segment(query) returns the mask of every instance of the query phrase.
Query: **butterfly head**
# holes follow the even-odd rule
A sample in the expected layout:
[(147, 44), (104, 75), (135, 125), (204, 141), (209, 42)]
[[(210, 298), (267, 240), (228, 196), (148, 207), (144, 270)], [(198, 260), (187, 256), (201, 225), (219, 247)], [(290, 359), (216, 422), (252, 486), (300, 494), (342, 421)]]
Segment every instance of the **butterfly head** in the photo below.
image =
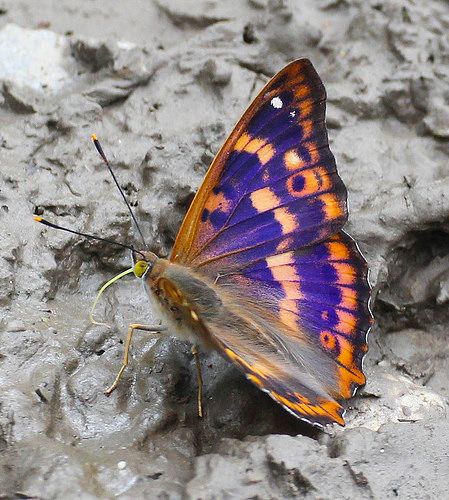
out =
[(151, 271), (155, 263), (158, 258), (154, 253), (147, 251), (133, 251), (132, 255), (133, 263), (133, 272), (136, 277), (141, 278), (145, 278), (148, 272), (152, 272)]

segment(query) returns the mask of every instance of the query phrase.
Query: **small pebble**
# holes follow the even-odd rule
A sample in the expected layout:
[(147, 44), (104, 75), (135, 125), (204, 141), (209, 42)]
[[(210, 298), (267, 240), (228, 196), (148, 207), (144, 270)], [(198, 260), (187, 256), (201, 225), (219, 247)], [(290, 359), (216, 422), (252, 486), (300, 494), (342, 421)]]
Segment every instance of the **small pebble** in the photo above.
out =
[(411, 414), (411, 410), (410, 408), (406, 406), (402, 406), (402, 411), (405, 416), (410, 416)]
[(26, 331), (26, 328), (23, 322), (15, 320), (13, 320), (8, 323), (6, 327), (6, 331), (11, 332), (19, 332)]
[(126, 461), (119, 461), (117, 464), (117, 468), (120, 470), (124, 470), (125, 469), (127, 465)]

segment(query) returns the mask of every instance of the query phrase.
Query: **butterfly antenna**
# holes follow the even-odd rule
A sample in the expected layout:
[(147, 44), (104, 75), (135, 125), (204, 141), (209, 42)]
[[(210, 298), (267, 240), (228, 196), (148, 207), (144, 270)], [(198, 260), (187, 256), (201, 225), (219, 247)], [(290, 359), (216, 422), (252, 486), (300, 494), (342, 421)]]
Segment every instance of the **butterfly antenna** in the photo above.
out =
[(97, 151), (106, 165), (128, 209), (132, 219), (139, 234), (145, 249), (147, 246), (141, 230), (139, 226), (133, 211), (122, 189), (119, 184), (114, 172), (112, 169), (110, 164), (106, 156), (96, 135), (92, 133), (91, 138)]
[(124, 248), (131, 250), (133, 252), (140, 254), (143, 258), (145, 262), (145, 255), (141, 252), (136, 250), (131, 246), (130, 246), (117, 242), (97, 236), (88, 234), (70, 229), (50, 222), (46, 220), (39, 216), (34, 216), (33, 219), (37, 222), (49, 227), (67, 232), (89, 239), (101, 241)]

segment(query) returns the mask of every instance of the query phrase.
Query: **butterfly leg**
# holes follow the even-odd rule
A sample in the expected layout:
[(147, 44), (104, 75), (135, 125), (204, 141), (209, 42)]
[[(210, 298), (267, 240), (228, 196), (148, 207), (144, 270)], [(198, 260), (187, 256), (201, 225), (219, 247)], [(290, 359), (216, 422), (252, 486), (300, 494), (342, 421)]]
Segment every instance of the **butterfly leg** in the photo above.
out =
[(151, 326), (134, 323), (129, 325), (125, 343), (123, 360), (122, 365), (113, 383), (109, 388), (103, 392), (108, 396), (116, 389), (121, 377), (129, 362), (129, 351), (132, 339), (133, 334), (135, 330), (145, 331), (155, 333), (159, 333), (167, 329), (161, 325)]
[(197, 378), (198, 390), (197, 399), (198, 411), (198, 415), (201, 419), (203, 416), (202, 400), (203, 386), (203, 381), (199, 353), (197, 346), (193, 345), (191, 349), (191, 352), (194, 357), (197, 371)]

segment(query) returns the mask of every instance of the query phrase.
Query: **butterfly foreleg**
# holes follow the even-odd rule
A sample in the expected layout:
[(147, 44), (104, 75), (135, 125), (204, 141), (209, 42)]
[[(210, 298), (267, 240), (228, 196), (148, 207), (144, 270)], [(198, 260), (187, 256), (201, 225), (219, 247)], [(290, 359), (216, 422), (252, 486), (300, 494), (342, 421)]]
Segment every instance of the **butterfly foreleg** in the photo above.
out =
[(198, 348), (195, 344), (191, 349), (191, 352), (194, 357), (197, 371), (197, 382), (198, 390), (197, 395), (198, 415), (201, 419), (203, 416), (202, 400), (203, 388), (203, 382), (201, 366)]
[(104, 391), (105, 395), (109, 396), (117, 387), (120, 380), (129, 362), (129, 351), (134, 331), (137, 330), (145, 331), (155, 333), (160, 333), (166, 330), (165, 326), (158, 325), (154, 326), (144, 325), (136, 323), (129, 324), (129, 326), (125, 342), (124, 353), (121, 367), (112, 385)]

